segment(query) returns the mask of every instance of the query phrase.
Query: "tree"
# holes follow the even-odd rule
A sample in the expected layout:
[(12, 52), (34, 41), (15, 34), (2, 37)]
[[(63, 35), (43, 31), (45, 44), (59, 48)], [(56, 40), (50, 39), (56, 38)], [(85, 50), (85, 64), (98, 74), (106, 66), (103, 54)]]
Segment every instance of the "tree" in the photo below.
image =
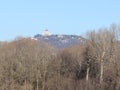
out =
[[(110, 31), (106, 28), (102, 29), (101, 28), (98, 32), (92, 31), (94, 32), (89, 32), (88, 35), (87, 45), (86, 43), (88, 50), (87, 48), (88, 55), (87, 55), (89, 60), (88, 61), (88, 65), (90, 65), (91, 60), (98, 60), (96, 61), (100, 63), (100, 80), (99, 82), (102, 88), (103, 78), (103, 77), (105, 65), (106, 64), (110, 62), (111, 62), (111, 59), (112, 61), (114, 57), (113, 55), (115, 51), (114, 51), (116, 47), (116, 40), (117, 42), (115, 35), (113, 31)], [(87, 67), (88, 71), (87, 71), (88, 73), (90, 69), (88, 68)], [(88, 79), (88, 74), (86, 78)]]

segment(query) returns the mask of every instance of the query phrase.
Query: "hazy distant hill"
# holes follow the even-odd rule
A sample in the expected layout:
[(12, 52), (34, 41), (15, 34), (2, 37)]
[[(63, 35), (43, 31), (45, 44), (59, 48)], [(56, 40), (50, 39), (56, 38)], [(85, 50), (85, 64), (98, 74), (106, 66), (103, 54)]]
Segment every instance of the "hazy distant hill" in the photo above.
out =
[(84, 38), (80, 37), (82, 36), (72, 35), (44, 35), (38, 34), (34, 36), (34, 40), (35, 39), (39, 41), (43, 41), (48, 43), (58, 48), (61, 48), (68, 47), (78, 44), (82, 44), (80, 43), (84, 42)]

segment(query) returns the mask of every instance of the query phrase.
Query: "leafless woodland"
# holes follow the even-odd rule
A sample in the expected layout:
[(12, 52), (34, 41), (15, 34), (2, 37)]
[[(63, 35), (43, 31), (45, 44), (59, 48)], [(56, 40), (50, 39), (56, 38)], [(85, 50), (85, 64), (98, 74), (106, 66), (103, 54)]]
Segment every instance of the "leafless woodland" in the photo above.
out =
[(39, 43), (35, 40), (33, 40), (29, 38), (18, 38), (10, 42), (1, 42), (0, 45), (0, 90), (120, 90), (120, 45), (119, 36), (120, 26), (118, 25), (113, 24), (108, 28), (102, 28), (98, 30), (94, 30), (89, 32), (87, 32), (85, 37), (86, 41), (82, 44), (70, 47), (71, 48), (57, 49), (45, 43)]

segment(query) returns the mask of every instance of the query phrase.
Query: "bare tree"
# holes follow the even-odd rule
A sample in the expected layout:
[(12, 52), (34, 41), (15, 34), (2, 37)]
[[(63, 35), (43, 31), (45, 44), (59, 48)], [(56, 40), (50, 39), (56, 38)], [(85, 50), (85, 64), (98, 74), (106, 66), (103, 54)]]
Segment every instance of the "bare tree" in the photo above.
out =
[[(116, 43), (116, 39), (115, 35), (113, 31), (109, 31), (106, 27), (105, 29), (101, 29), (97, 32), (93, 31), (93, 32), (88, 33), (88, 37), (87, 46), (88, 44), (87, 48), (89, 49), (88, 51), (89, 61), (90, 63), (90, 58), (93, 59), (94, 59), (94, 58), (100, 62), (100, 85), (102, 86), (103, 81), (104, 67), (105, 67), (104, 65), (109, 62), (111, 62), (112, 59), (113, 61), (113, 57), (114, 51), (116, 47), (115, 48)], [(88, 78), (88, 74), (86, 77), (86, 81)], [(90, 68), (88, 68), (87, 73), (89, 69)]]

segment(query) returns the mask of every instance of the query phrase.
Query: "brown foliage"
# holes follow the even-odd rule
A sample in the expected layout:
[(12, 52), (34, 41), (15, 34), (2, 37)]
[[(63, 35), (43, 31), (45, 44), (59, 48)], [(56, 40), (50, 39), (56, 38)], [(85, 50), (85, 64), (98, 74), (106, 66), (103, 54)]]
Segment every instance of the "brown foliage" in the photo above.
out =
[(66, 48), (59, 50), (58, 50), (47, 44), (42, 42), (39, 43), (35, 40), (33, 40), (29, 38), (17, 38), (16, 40), (9, 42), (1, 42), (0, 45), (0, 90), (120, 90), (120, 65), (119, 67), (120, 61), (120, 46), (118, 40), (118, 32), (116, 35), (116, 29), (118, 30), (117, 26), (113, 25), (112, 27), (108, 29), (108, 28), (101, 29), (96, 32), (95, 31), (87, 33), (86, 41), (83, 44), (70, 47), (71, 48)]

